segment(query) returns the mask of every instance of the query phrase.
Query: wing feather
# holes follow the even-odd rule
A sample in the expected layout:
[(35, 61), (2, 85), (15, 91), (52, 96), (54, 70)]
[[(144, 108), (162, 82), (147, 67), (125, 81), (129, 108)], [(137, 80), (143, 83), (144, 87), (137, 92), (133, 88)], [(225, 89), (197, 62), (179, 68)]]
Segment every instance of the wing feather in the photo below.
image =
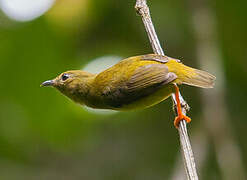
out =
[(118, 108), (123, 106), (134, 102), (155, 92), (164, 86), (177, 78), (177, 76), (173, 73), (169, 72), (167, 66), (164, 64), (148, 64), (137, 68), (127, 82), (125, 82), (121, 85), (112, 89), (106, 93), (108, 97), (108, 104), (114, 108)]

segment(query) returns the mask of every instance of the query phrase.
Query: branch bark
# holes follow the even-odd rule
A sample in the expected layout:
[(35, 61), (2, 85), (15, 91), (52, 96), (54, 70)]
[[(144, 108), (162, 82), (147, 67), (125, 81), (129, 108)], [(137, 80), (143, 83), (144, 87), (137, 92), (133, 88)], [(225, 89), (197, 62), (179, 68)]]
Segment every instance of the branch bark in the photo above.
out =
[[(187, 131), (186, 122), (184, 119), (183, 121), (181, 121), (178, 129), (180, 140), (181, 148), (183, 156), (185, 169), (187, 175), (187, 179), (192, 180), (198, 180), (198, 176), (196, 170), (196, 169), (193, 152), (191, 146), (189, 138)], [(137, 13), (141, 16), (147, 33), (153, 50), (155, 54), (165, 55), (163, 49), (162, 49), (156, 33), (152, 22), (150, 12), (146, 0), (136, 0), (136, 3), (135, 8)], [(186, 113), (189, 108), (189, 107), (183, 98), (181, 94), (180, 95), (180, 101), (182, 106), (182, 110), (185, 115)], [(172, 99), (173, 101), (175, 107), (176, 105), (176, 100), (174, 94), (172, 95)]]

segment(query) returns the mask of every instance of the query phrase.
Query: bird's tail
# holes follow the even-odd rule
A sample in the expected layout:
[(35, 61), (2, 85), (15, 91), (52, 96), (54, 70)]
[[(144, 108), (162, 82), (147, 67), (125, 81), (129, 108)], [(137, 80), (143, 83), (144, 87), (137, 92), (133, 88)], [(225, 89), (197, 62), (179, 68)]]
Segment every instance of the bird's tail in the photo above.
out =
[(175, 73), (178, 77), (178, 84), (182, 83), (183, 84), (187, 84), (193, 86), (204, 88), (213, 88), (215, 79), (216, 79), (215, 76), (214, 76), (207, 72), (193, 68), (187, 66), (181, 63), (176, 63), (170, 62), (174, 64), (174, 66), (169, 66), (173, 68), (169, 68), (172, 72), (176, 72)]
[(215, 79), (217, 79), (213, 75), (207, 72), (200, 70), (189, 67), (184, 65), (184, 76), (182, 76), (181, 80), (183, 84), (187, 84), (193, 86), (204, 88), (213, 88)]
[(213, 88), (215, 79), (216, 79), (215, 76), (214, 76), (207, 72), (201, 70), (190, 68), (193, 69), (194, 73), (188, 78), (189, 77), (184, 77), (184, 80), (183, 78), (182, 83), (203, 88)]

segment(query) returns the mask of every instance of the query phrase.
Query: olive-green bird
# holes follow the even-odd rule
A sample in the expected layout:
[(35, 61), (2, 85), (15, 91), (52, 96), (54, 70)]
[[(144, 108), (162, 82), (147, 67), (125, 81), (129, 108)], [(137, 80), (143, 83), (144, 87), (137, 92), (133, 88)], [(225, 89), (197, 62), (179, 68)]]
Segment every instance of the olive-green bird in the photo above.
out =
[(184, 115), (181, 110), (181, 106), (179, 100), (179, 90), (177, 85), (186, 84), (203, 88), (213, 88), (215, 77), (209, 73), (186, 66), (176, 59), (164, 56), (153, 54), (144, 55), (131, 57), (120, 61), (120, 62), (98, 74), (94, 74), (79, 70), (75, 70), (67, 71), (61, 74), (54, 79), (43, 82), (40, 86), (52, 86), (59, 90), (63, 94), (73, 100), (74, 102), (94, 108), (103, 109), (110, 109), (122, 111), (145, 108), (152, 106), (168, 98), (174, 92), (176, 96), (178, 117), (177, 116), (174, 122), (175, 126), (178, 127), (180, 121), (183, 119), (190, 123), (190, 118)]

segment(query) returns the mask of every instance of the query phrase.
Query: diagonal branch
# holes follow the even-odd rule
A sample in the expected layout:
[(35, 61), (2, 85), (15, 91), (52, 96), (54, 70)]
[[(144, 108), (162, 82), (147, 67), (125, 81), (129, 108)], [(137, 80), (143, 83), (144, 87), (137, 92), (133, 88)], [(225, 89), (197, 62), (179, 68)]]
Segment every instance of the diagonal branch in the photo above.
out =
[[(187, 176), (188, 180), (197, 180), (198, 178), (195, 165), (194, 158), (190, 142), (187, 131), (186, 122), (184, 119), (183, 121), (181, 121), (178, 129), (183, 157), (184, 157), (184, 163)], [(151, 17), (149, 10), (149, 8), (147, 5), (146, 0), (136, 0), (136, 3), (135, 8), (137, 13), (141, 16), (147, 33), (153, 50), (155, 54), (165, 55), (162, 49), (156, 33), (152, 22)], [(180, 101), (182, 106), (182, 110), (185, 115), (188, 109), (188, 105), (180, 94)], [(173, 93), (172, 98), (175, 106), (176, 106), (176, 102), (174, 94)]]

